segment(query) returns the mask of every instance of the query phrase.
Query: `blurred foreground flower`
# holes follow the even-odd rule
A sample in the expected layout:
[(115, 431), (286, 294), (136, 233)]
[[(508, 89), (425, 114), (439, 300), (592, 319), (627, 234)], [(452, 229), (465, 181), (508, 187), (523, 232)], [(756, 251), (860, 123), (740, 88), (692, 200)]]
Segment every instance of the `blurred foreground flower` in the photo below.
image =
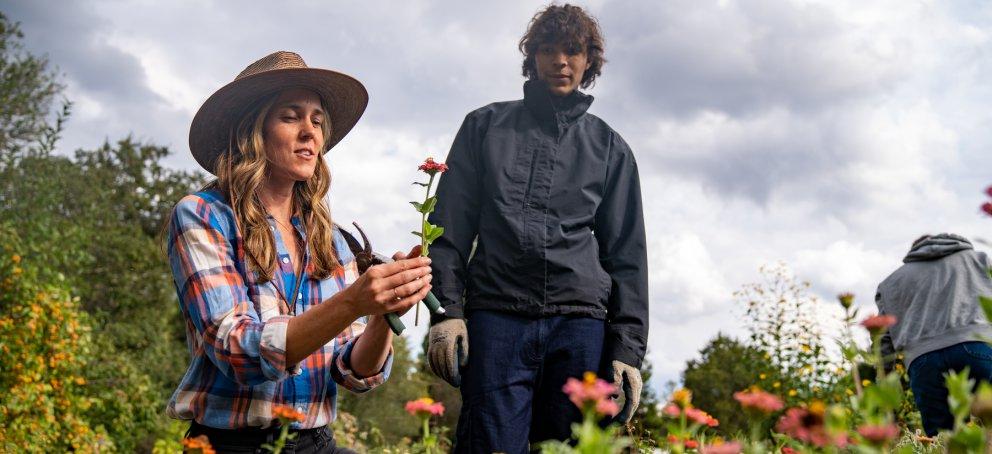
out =
[(872, 425), (869, 424), (858, 427), (857, 432), (870, 443), (877, 446), (883, 446), (896, 439), (900, 433), (900, 428), (894, 424)]
[(189, 438), (185, 438), (180, 442), (184, 448), (184, 452), (196, 454), (215, 454), (215, 451), (209, 442), (208, 438), (204, 435), (198, 435), (200, 436)]
[(739, 454), (742, 450), (743, 447), (741, 443), (737, 441), (732, 442), (716, 443), (704, 446), (700, 451), (701, 454)]
[(738, 401), (745, 410), (754, 411), (765, 414), (773, 413), (782, 409), (784, 405), (781, 399), (775, 395), (756, 389), (748, 391), (742, 391), (734, 393), (734, 399)]
[(830, 446), (845, 447), (848, 442), (847, 436), (843, 434), (832, 435), (828, 433), (825, 423), (826, 406), (821, 402), (817, 401), (806, 407), (796, 407), (788, 409), (776, 426), (776, 431), (787, 435), (799, 441), (810, 444), (821, 448)]
[(416, 400), (407, 402), (404, 409), (410, 414), (414, 416), (438, 416), (443, 415), (445, 409), (443, 403), (435, 401), (427, 396)]
[(295, 422), (302, 422), (305, 418), (305, 414), (301, 413), (290, 406), (284, 405), (273, 405), (272, 410), (272, 414), (284, 424)]
[(897, 320), (895, 316), (891, 315), (876, 315), (867, 318), (861, 322), (861, 325), (867, 329), (873, 334), (879, 333), (887, 329), (895, 324)]
[(618, 405), (610, 397), (618, 391), (616, 386), (596, 377), (593, 372), (585, 372), (582, 382), (574, 378), (569, 378), (562, 389), (576, 406), (583, 410), (591, 409), (601, 416), (615, 416), (619, 411)]

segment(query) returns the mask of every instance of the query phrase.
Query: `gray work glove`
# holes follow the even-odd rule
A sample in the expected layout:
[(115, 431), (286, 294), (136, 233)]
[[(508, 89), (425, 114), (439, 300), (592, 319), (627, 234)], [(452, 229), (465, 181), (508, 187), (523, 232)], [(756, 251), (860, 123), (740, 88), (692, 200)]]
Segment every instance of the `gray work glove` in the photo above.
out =
[(615, 420), (628, 425), (638, 407), (642, 388), (642, 378), (639, 369), (633, 367), (619, 361), (614, 360), (612, 363), (614, 373), (613, 382), (623, 393), (625, 398), (624, 406), (620, 411)]
[(455, 387), (460, 387), (461, 381), (460, 368), (467, 365), (468, 357), (468, 337), (466, 325), (464, 319), (451, 318), (434, 324), (429, 331), (429, 338), (428, 355), (429, 365), (433, 373)]

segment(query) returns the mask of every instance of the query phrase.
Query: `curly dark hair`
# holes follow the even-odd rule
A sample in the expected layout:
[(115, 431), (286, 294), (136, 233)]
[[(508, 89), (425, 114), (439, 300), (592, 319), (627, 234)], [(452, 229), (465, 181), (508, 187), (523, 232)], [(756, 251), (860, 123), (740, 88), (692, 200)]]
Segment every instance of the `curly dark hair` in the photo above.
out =
[(571, 52), (586, 52), (589, 67), (584, 73), (579, 87), (586, 88), (593, 84), (597, 76), (601, 75), (601, 70), (606, 61), (604, 54), (604, 40), (597, 20), (587, 13), (580, 7), (567, 4), (561, 6), (552, 4), (538, 13), (531, 19), (526, 32), (520, 41), (518, 47), (525, 57), (522, 66), (522, 74), (529, 79), (538, 79), (535, 61), (535, 55), (540, 45), (548, 43), (559, 44)]

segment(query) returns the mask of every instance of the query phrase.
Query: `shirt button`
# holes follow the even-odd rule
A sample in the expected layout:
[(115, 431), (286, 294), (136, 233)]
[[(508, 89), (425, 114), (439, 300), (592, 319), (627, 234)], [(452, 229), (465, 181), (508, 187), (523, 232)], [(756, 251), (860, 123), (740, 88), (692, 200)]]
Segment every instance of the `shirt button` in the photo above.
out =
[(290, 261), (289, 257), (283, 257), (282, 260), (282, 262), (288, 264)]
[(303, 299), (302, 294), (300, 294), (297, 299), (298, 301), (302, 301)]
[(277, 230), (276, 229), (275, 226), (270, 225), (270, 229), (273, 231)]

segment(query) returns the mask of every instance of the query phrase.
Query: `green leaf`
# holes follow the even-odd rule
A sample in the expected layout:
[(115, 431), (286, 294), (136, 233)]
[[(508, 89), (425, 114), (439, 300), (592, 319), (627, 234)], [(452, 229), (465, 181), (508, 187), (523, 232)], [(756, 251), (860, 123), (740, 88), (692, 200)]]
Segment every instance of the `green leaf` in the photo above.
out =
[(423, 205), (420, 203), (410, 201), (412, 202), (408, 202), (411, 204), (418, 210), (416, 211), (423, 213)]
[(992, 298), (984, 296), (979, 296), (979, 301), (982, 309), (985, 315), (987, 320), (992, 321)]
[(424, 187), (428, 187), (430, 186), (426, 183), (416, 182), (411, 183), (414, 185), (418, 185)]
[(427, 213), (433, 212), (436, 206), (437, 201), (437, 197), (436, 196), (432, 196), (427, 200), (425, 209), (427, 210)]
[(414, 231), (410, 232), (417, 237), (419, 238), (423, 237), (422, 236), (421, 232)]
[(429, 232), (427, 236), (427, 241), (432, 242), (438, 238), (443, 235), (444, 229), (443, 227), (434, 227)]

